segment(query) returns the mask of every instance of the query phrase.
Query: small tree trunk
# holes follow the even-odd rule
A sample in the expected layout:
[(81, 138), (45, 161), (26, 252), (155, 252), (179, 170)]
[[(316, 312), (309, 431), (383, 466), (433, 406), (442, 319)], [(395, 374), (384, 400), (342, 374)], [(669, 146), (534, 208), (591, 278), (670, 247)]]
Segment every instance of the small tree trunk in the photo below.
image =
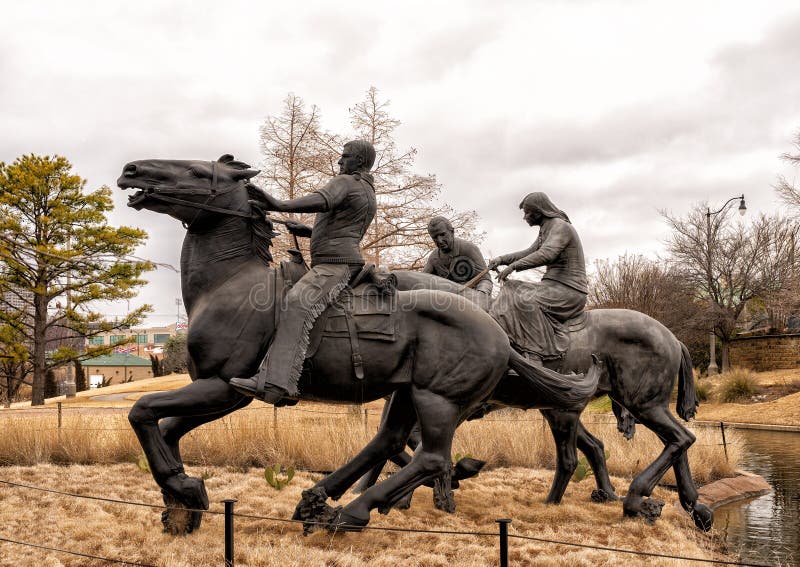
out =
[(74, 362), (75, 368), (75, 377), (76, 391), (84, 391), (87, 389), (86, 378), (85, 372), (82, 365), (79, 360)]
[(34, 339), (33, 352), (34, 350), (33, 371), (32, 398), (31, 405), (44, 405), (45, 393), (46, 369), (46, 351), (47, 299), (45, 295), (40, 293), (34, 293)]
[(58, 396), (58, 389), (54, 372), (52, 369), (48, 369), (45, 374), (46, 378), (45, 379), (44, 398), (50, 398)]
[(721, 359), (722, 365), (721, 372), (725, 373), (730, 370), (730, 342), (725, 339), (721, 339)]

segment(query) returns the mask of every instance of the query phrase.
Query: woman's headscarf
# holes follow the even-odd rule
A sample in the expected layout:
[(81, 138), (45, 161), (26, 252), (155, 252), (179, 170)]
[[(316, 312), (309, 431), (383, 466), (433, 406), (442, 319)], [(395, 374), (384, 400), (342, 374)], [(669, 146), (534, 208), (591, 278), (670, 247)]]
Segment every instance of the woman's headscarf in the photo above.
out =
[(538, 210), (544, 216), (550, 218), (560, 218), (571, 224), (571, 222), (566, 213), (556, 207), (545, 193), (541, 192), (534, 192), (528, 194), (519, 205), (520, 209), (530, 208)]

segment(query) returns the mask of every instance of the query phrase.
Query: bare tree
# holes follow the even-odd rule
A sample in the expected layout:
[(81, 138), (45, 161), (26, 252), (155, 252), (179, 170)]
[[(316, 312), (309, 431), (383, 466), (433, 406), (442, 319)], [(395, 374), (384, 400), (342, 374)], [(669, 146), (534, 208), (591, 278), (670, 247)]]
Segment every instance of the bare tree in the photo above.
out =
[(776, 224), (772, 228), (772, 233), (768, 244), (769, 252), (766, 258), (779, 258), (783, 261), (766, 263), (764, 277), (767, 282), (772, 282), (772, 287), (766, 290), (757, 300), (747, 306), (753, 311), (761, 310), (768, 322), (770, 331), (779, 333), (786, 332), (790, 318), (800, 313), (800, 258), (798, 247), (800, 240), (800, 225), (787, 220)]
[[(484, 235), (477, 231), (477, 215), (474, 211), (458, 212), (438, 201), (441, 188), (434, 175), (423, 175), (413, 171), (417, 149), (398, 150), (393, 134), (401, 122), (388, 114), (389, 101), (379, 101), (377, 88), (370, 88), (363, 101), (349, 109), (353, 132), (346, 137), (321, 128), (319, 108), (312, 106), (308, 109), (301, 98), (290, 93), (279, 116), (269, 117), (261, 129), (261, 145), (264, 158), (260, 180), (266, 190), (284, 199), (295, 198), (316, 190), (339, 171), (337, 164), (344, 143), (351, 139), (366, 139), (376, 148), (376, 160), (373, 170), (378, 208), (377, 214), (362, 243), (366, 260), (387, 268), (421, 268), (432, 247), (426, 224), (434, 215), (449, 217), (459, 237), (480, 241)], [(295, 246), (285, 236), (276, 240), (276, 248), (284, 250)], [(309, 224), (313, 222), (312, 215), (294, 215), (292, 219)], [(300, 241), (301, 250), (307, 243)]]
[[(800, 191), (793, 181), (788, 180), (785, 176), (779, 176), (775, 188), (780, 198), (789, 206), (800, 213)], [(795, 134), (795, 138), (793, 144), (794, 148), (793, 152), (787, 152), (780, 157), (796, 168), (800, 167), (800, 129)]]
[[(319, 109), (313, 105), (308, 109), (302, 98), (290, 92), (284, 100), (281, 112), (274, 116), (268, 116), (260, 130), (260, 143), (263, 160), (261, 166), (262, 171), (257, 178), (265, 190), (281, 199), (294, 199), (318, 189), (331, 174), (326, 175), (330, 156), (324, 141), (327, 135), (321, 131)], [(272, 242), (278, 254), (296, 246), (286, 231), (278, 230), (282, 234)], [(313, 222), (313, 214), (287, 213), (286, 218), (309, 224)], [(308, 243), (299, 243), (302, 250)]]
[(373, 171), (376, 182), (376, 194), (378, 201), (378, 212), (362, 244), (366, 257), (377, 265), (391, 268), (420, 269), (432, 247), (427, 228), (428, 221), (435, 216), (443, 216), (449, 219), (459, 237), (481, 242), (485, 235), (477, 230), (477, 213), (473, 211), (457, 212), (451, 207), (438, 201), (442, 189), (434, 174), (421, 175), (413, 170), (417, 152), (416, 148), (398, 149), (394, 137), (395, 131), (402, 123), (390, 115), (388, 109), (390, 101), (379, 100), (377, 88), (371, 86), (363, 100), (350, 109), (351, 123), (356, 137), (370, 141), (376, 149), (376, 161)]
[(740, 315), (747, 304), (753, 299), (769, 297), (785, 289), (792, 273), (795, 255), (787, 253), (787, 243), (796, 229), (791, 221), (781, 217), (760, 215), (749, 223), (733, 222), (728, 209), (709, 217), (704, 206), (696, 206), (684, 219), (662, 212), (673, 232), (667, 243), (673, 265), (696, 293), (695, 297), (706, 308), (706, 330), (714, 333), (720, 341), (722, 348), (722, 371), (729, 369), (729, 342), (735, 335)]

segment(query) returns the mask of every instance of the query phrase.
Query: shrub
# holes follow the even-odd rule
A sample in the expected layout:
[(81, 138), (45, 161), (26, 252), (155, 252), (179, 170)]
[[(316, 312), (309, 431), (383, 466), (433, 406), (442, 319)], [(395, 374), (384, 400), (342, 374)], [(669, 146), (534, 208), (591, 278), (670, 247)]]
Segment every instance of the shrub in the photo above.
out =
[(753, 397), (759, 391), (754, 372), (744, 369), (736, 368), (728, 372), (721, 385), (720, 392), (720, 401), (726, 403), (747, 400)]
[(698, 401), (703, 402), (708, 401), (710, 396), (711, 390), (711, 385), (707, 381), (703, 380), (703, 381), (696, 379), (695, 382), (695, 390)]

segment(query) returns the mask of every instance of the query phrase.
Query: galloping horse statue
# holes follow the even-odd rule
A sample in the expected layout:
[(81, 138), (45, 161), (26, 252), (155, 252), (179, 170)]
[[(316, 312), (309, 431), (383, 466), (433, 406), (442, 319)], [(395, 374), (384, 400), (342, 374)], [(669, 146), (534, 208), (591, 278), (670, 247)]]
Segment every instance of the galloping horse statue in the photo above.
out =
[[(261, 192), (247, 181), (258, 172), (227, 154), (215, 161), (145, 160), (127, 163), (118, 182), (120, 188), (137, 190), (129, 197), (128, 206), (166, 214), (182, 222), (187, 230), (181, 256), (182, 295), (189, 316), (188, 345), (192, 383), (176, 391), (148, 394), (135, 403), (128, 416), (168, 507), (181, 506), (194, 510), (209, 509), (203, 480), (185, 475), (178, 443), (188, 431), (246, 406), (253, 399), (237, 393), (228, 383), (231, 377), (253, 376), (266, 352), (279, 310), (275, 269), (271, 267), (270, 239), (275, 235), (270, 219), (252, 202)], [(442, 291), (422, 289), (395, 293), (396, 340), (389, 342), (362, 340), (361, 349), (366, 378), (355, 380), (350, 351), (338, 338), (323, 338), (298, 384), (303, 399), (345, 403), (369, 401), (394, 394), (385, 419), (375, 438), (351, 461), (319, 482), (315, 488), (316, 497), (337, 499), (361, 476), (379, 463), (402, 450), (418, 418), (423, 442), (410, 463), (388, 479), (370, 488), (341, 509), (326, 511), (325, 521), (335, 529), (359, 529), (368, 523), (371, 509), (387, 510), (421, 484), (449, 472), (452, 440), (456, 427), (487, 399), (511, 366), (535, 407), (562, 407), (578, 415), (597, 388), (598, 371), (568, 377), (534, 367), (511, 349), (507, 336), (490, 316), (467, 299)], [(202, 513), (193, 511), (184, 531), (199, 528)], [(307, 514), (307, 503), (301, 502), (295, 517), (318, 521)], [(166, 528), (173, 524), (169, 507), (162, 518)]]

